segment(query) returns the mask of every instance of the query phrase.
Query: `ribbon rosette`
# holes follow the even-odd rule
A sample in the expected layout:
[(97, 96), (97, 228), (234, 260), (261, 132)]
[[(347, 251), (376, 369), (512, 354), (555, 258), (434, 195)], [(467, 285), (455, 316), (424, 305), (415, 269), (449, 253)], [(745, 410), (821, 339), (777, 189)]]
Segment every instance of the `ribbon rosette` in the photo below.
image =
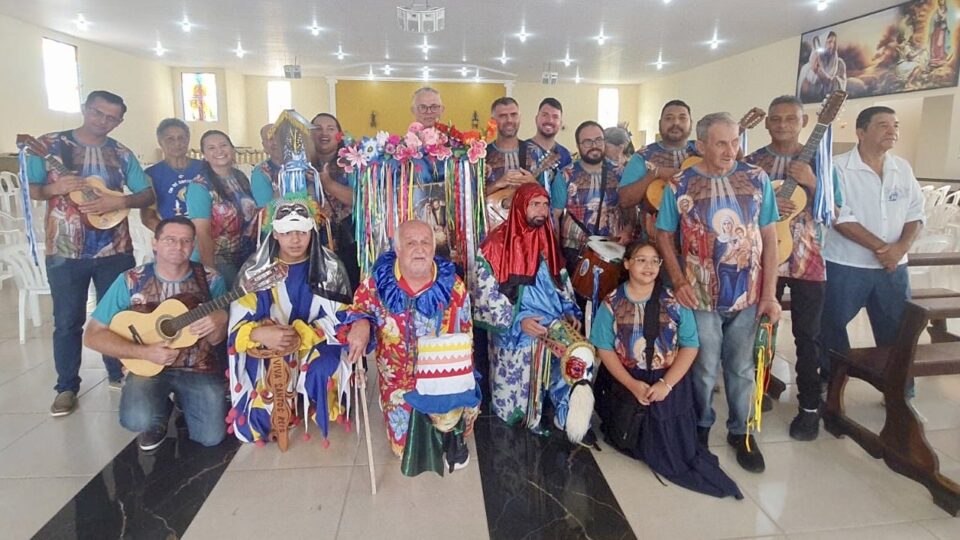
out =
[(346, 173), (352, 173), (354, 168), (361, 169), (366, 166), (367, 162), (360, 148), (354, 144), (350, 146), (346, 146), (338, 152), (338, 164)]
[(481, 140), (475, 140), (471, 142), (470, 147), (467, 153), (468, 161), (472, 164), (476, 164), (481, 159), (486, 158), (486, 143)]

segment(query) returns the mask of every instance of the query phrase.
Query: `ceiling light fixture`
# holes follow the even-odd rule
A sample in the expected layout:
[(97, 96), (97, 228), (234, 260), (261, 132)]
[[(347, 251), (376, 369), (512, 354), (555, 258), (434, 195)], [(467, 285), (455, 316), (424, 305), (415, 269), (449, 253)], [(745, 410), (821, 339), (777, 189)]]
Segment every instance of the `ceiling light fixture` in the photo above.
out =
[(582, 81), (579, 68), (578, 66), (574, 80), (575, 83), (578, 84)]
[(393, 70), (389, 64), (388, 64), (383, 67), (383, 71), (385, 75), (389, 76)]
[(573, 60), (570, 57), (569, 49), (567, 49), (565, 56), (562, 60), (563, 64), (564, 63), (565, 67), (570, 67), (571, 64)]
[(245, 51), (242, 47), (241, 41), (239, 40), (238, 39), (236, 50), (235, 48), (234, 52), (238, 58), (242, 59), (244, 56), (248, 51)]
[(658, 58), (656, 62), (653, 64), (656, 66), (657, 70), (662, 70), (662, 69), (665, 64), (663, 60), (662, 53), (662, 49), (658, 54)]
[(461, 68), (460, 71), (462, 77), (467, 77), (469, 72), (467, 67), (465, 66)]
[(343, 51), (342, 49), (342, 45), (338, 45), (338, 49), (336, 53), (334, 54), (337, 56), (338, 60), (342, 61), (346, 55)]
[(369, 80), (373, 80), (375, 78), (375, 74), (373, 69), (373, 65), (371, 64), (369, 67), (369, 69), (367, 77)]
[(718, 30), (715, 28), (712, 41), (709, 42), (710, 47), (713, 51), (714, 50), (718, 49), (720, 42), (718, 38)]
[(153, 50), (156, 54), (159, 57), (163, 56), (167, 50), (162, 45), (162, 44), (159, 39), (156, 42), (156, 46)]
[(670, 0), (663, 0), (664, 5), (665, 4), (668, 4), (672, 1)]
[(408, 6), (397, 6), (397, 18), (400, 29), (406, 32), (420, 33), (427, 34), (443, 30), (445, 26), (445, 8), (441, 7), (431, 7), (425, 2), (415, 2)]
[(817, 11), (823, 11), (827, 9), (828, 5), (828, 4), (827, 0), (819, 0), (817, 4)]
[(475, 72), (474, 81), (475, 82), (480, 82), (480, 73), (479, 68), (476, 68)]
[(497, 58), (503, 66), (504, 65), (508, 62), (509, 58), (510, 59), (506, 54), (505, 48), (504, 48), (501, 56)]
[(429, 76), (430, 68), (426, 66), (425, 65), (422, 69), (423, 73), (423, 78), (424, 82), (429, 80)]
[(83, 14), (78, 14), (77, 18), (74, 21), (76, 28), (81, 31), (87, 31), (88, 29), (89, 22), (84, 18)]
[(314, 19), (312, 26), (308, 28), (311, 32), (313, 36), (319, 36), (322, 29)]
[(599, 35), (594, 37), (597, 41), (599, 46), (603, 46), (605, 42), (610, 37), (604, 35), (603, 27), (601, 27)]
[(520, 31), (517, 35), (517, 36), (521, 43), (525, 43), (527, 38), (531, 35), (527, 33), (525, 29), (525, 25), (522, 25)]
[(186, 15), (184, 15), (183, 20), (179, 23), (181, 28), (183, 32), (190, 32), (192, 28), (193, 24), (191, 23)]

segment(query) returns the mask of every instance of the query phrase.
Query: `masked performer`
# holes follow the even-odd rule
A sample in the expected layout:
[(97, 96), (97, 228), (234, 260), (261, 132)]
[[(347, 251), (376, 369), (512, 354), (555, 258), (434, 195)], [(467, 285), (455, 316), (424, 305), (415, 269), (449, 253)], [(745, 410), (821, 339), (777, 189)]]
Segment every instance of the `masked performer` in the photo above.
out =
[[(283, 282), (267, 290), (248, 294), (231, 305), (228, 342), (230, 386), (232, 406), (227, 419), (233, 431), (241, 441), (263, 445), (271, 431), (271, 416), (279, 410), (297, 412), (296, 393), (302, 396), (303, 416), (313, 420), (320, 429), (326, 447), (329, 421), (344, 419), (349, 406), (348, 391), (349, 366), (341, 360), (341, 346), (334, 337), (338, 314), (349, 301), (348, 281), (342, 264), (331, 251), (321, 245), (318, 238), (315, 203), (304, 195), (291, 195), (272, 202), (265, 222), (270, 235), (242, 271), (251, 275), (270, 264), (285, 265), (288, 273)], [(259, 348), (282, 352), (289, 374), (288, 395), (293, 396), (286, 404), (276, 403), (269, 384), (269, 361), (260, 359)]]
[(565, 321), (578, 332), (580, 314), (550, 218), (550, 203), (546, 190), (537, 184), (524, 184), (518, 188), (507, 220), (492, 231), (481, 245), (478, 260), (477, 286), (473, 293), (476, 321), (490, 331), (489, 353), (491, 364), (492, 409), (501, 419), (510, 423), (524, 422), (527, 427), (537, 433), (542, 432), (541, 421), (544, 395), (549, 395), (554, 411), (554, 426), (566, 430), (571, 441), (580, 442), (588, 432), (593, 403), (591, 387), (575, 383), (591, 377), (588, 371), (570, 377), (558, 357), (545, 351), (538, 343), (548, 335), (550, 327), (558, 321)]

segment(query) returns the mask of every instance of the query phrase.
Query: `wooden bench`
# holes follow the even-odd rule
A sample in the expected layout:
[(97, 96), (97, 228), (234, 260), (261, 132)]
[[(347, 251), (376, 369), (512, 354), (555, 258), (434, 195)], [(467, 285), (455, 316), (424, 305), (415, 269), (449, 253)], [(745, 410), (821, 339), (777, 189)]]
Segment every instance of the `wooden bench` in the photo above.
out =
[[(947, 297), (960, 297), (960, 292), (955, 291), (943, 288), (923, 288), (912, 291), (912, 299), (921, 299)], [(945, 320), (932, 320), (928, 331), (933, 341), (948, 341), (959, 338), (950, 334), (947, 330)], [(767, 393), (774, 399), (779, 400), (780, 396), (787, 386), (779, 379), (771, 373)], [(789, 293), (785, 293), (780, 301), (782, 310), (787, 311), (791, 309), (791, 299)], [(911, 257), (916, 256), (911, 253)]]
[[(826, 406), (823, 415), (825, 429), (837, 437), (848, 435), (875, 458), (882, 458), (891, 469), (924, 485), (931, 493), (936, 504), (955, 517), (960, 510), (960, 485), (940, 474), (938, 457), (925, 438), (923, 426), (904, 396), (910, 377), (960, 374), (960, 340), (955, 339), (921, 345), (917, 343), (920, 335), (933, 320), (945, 323), (947, 319), (960, 317), (960, 296), (942, 298), (913, 299), (906, 304), (896, 344), (888, 347), (859, 348), (843, 353), (830, 351), (832, 370)], [(850, 377), (865, 380), (884, 394), (886, 413), (885, 424), (879, 436), (845, 415), (843, 403), (843, 392)]]

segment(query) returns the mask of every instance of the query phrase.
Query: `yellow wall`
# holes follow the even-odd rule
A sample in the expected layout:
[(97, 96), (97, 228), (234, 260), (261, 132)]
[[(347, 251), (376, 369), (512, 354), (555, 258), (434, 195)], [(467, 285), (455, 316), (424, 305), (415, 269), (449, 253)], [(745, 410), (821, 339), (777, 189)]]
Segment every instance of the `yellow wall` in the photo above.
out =
[[(245, 76), (246, 97), (247, 145), (260, 149), (259, 129), (265, 124), (275, 120), (268, 117), (267, 82), (278, 78), (258, 76)], [(325, 78), (319, 77), (311, 77), (297, 80), (291, 80), (291, 97), (293, 108), (309, 120), (319, 112), (329, 112), (329, 95), (328, 84)]]
[(129, 108), (124, 122), (111, 134), (146, 160), (155, 160), (157, 146), (153, 129), (161, 119), (173, 114), (172, 96), (170, 92), (170, 69), (158, 62), (142, 59), (4, 16), (0, 16), (0, 50), (5, 51), (0, 62), (0, 70), (5, 74), (0, 92), (0, 152), (16, 152), (15, 135), (22, 132), (37, 135), (52, 131), (71, 129), (82, 123), (80, 113), (62, 113), (48, 110), (45, 93), (41, 39), (47, 37), (77, 46), (82, 99), (91, 91), (99, 89), (109, 90), (122, 96)]
[(521, 138), (530, 138), (537, 132), (534, 121), (539, 103), (546, 97), (553, 97), (559, 100), (563, 106), (564, 128), (556, 139), (573, 152), (577, 151), (573, 132), (582, 121), (597, 119), (598, 99), (598, 90), (602, 87), (614, 87), (619, 89), (620, 99), (620, 120), (629, 122), (631, 130), (634, 134), (634, 140), (638, 141), (636, 136), (638, 121), (639, 85), (560, 84), (548, 86), (537, 83), (517, 83), (513, 90), (513, 97), (520, 103), (521, 115)]
[[(639, 93), (640, 128), (648, 130), (648, 140), (652, 141), (657, 131), (657, 122), (662, 104), (671, 99), (680, 98), (690, 105), (695, 119), (714, 111), (728, 111), (737, 118), (753, 105), (765, 108), (774, 97), (795, 92), (799, 38), (791, 38), (685, 71), (642, 84)], [(955, 104), (958, 100), (956, 88), (859, 99), (849, 101), (835, 122), (834, 139), (841, 147), (856, 143), (855, 120), (860, 111), (872, 105), (886, 105), (896, 110), (901, 124), (901, 138), (894, 152), (912, 162), (918, 176), (936, 178), (960, 178), (960, 111)], [(770, 140), (761, 126), (751, 132), (750, 146), (755, 149)], [(805, 110), (815, 119), (818, 105), (808, 105)], [(927, 151), (931, 145), (941, 147), (939, 153)], [(806, 131), (813, 127), (812, 120)], [(951, 120), (944, 121), (944, 114)]]
[[(373, 135), (378, 131), (383, 130), (393, 133), (404, 133), (413, 119), (411, 108), (413, 93), (426, 84), (417, 82), (339, 80), (336, 86), (337, 116), (343, 128), (358, 137)], [(504, 84), (486, 83), (456, 83), (430, 82), (429, 85), (440, 92), (446, 110), (441, 121), (452, 122), (461, 130), (471, 129), (471, 116), (476, 111), (482, 130), (488, 120), (490, 104), (497, 98), (505, 95)], [(376, 111), (377, 127), (371, 127), (371, 114)]]

